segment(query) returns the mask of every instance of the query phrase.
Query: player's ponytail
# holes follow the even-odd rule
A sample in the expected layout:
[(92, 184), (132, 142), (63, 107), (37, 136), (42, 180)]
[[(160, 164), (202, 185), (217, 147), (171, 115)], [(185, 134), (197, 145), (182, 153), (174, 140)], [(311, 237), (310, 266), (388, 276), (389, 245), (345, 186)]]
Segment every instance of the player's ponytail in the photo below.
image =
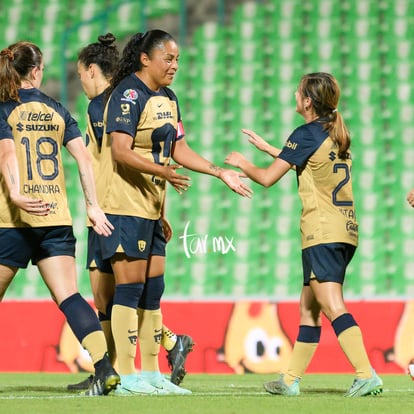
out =
[(136, 71), (138, 68), (138, 64), (140, 53), (140, 43), (144, 33), (138, 33), (133, 35), (129, 41), (126, 45), (123, 51), (122, 56), (117, 69), (113, 77), (111, 84), (111, 89), (115, 88), (122, 79)]
[(20, 101), (18, 91), (21, 86), (21, 82), (30, 72), (35, 67), (40, 67), (42, 60), (42, 54), (39, 48), (33, 43), (20, 41), (4, 49), (0, 52), (0, 101), (4, 102), (10, 100)]
[(14, 55), (12, 49), (7, 48), (0, 51), (0, 101), (4, 102), (12, 99), (17, 101), (19, 100), (18, 91), (20, 84), (20, 78), (13, 66)]
[(338, 156), (340, 159), (344, 159), (348, 157), (348, 151), (351, 143), (349, 130), (347, 128), (343, 119), (342, 115), (336, 110), (331, 116), (332, 120), (327, 121), (324, 128), (328, 131), (331, 138), (337, 143), (338, 147)]
[(304, 97), (309, 97), (312, 101), (312, 105), (319, 118), (319, 122), (323, 124), (324, 129), (328, 131), (331, 138), (338, 146), (338, 154), (339, 158), (344, 159), (348, 157), (348, 152), (350, 145), (350, 135), (342, 117), (337, 108), (340, 95), (340, 91), (339, 86), (336, 80), (331, 74), (322, 72), (312, 73), (303, 76), (300, 83), (300, 88)]

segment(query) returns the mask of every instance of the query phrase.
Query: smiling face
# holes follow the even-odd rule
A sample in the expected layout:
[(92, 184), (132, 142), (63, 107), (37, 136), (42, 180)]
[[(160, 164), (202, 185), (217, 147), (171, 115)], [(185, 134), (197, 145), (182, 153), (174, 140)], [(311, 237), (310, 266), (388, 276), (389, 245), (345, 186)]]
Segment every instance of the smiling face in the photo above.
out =
[(178, 65), (179, 51), (176, 42), (171, 40), (165, 42), (159, 47), (153, 49), (150, 57), (145, 53), (141, 54), (142, 70), (138, 75), (147, 85), (151, 89), (157, 91), (162, 87), (168, 86), (171, 84), (178, 69)]

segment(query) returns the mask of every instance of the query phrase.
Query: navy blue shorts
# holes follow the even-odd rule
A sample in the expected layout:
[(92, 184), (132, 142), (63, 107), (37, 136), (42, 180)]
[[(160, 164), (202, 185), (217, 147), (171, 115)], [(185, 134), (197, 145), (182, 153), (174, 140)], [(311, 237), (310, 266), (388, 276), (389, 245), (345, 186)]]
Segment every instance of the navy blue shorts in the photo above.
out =
[(304, 283), (305, 286), (309, 285), (311, 278), (315, 278), (320, 282), (335, 282), (343, 284), (345, 276), (346, 269), (354, 254), (357, 247), (346, 243), (329, 243), (313, 246), (302, 250), (302, 256)]
[(87, 260), (86, 269), (97, 268), (99, 271), (110, 274), (114, 274), (113, 273), (112, 267), (109, 259), (103, 260), (99, 240), (99, 235), (94, 231), (92, 227), (88, 227), (88, 241)]
[(161, 220), (151, 220), (138, 217), (106, 214), (108, 220), (112, 223), (115, 228), (109, 237), (99, 236), (99, 242), (103, 259), (109, 259), (114, 256), (117, 252), (124, 252), (128, 257), (147, 260), (151, 256), (165, 256), (166, 241), (163, 232)]
[(49, 257), (60, 256), (70, 256), (75, 257), (76, 240), (71, 226), (53, 226), (51, 227), (41, 227), (33, 228), (29, 227), (19, 228), (0, 228), (0, 263), (4, 265), (20, 268), (26, 268), (30, 261), (35, 265), (41, 260)]

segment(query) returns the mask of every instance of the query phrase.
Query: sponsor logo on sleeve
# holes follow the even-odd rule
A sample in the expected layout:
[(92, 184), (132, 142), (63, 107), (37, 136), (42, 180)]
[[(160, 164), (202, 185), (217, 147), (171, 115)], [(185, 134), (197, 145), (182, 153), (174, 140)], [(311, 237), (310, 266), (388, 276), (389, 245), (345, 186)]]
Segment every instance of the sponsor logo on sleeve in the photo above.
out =
[(125, 104), (121, 104), (120, 108), (121, 108), (122, 115), (126, 115), (130, 114), (130, 104), (128, 103), (123, 103)]
[(289, 140), (287, 140), (285, 145), (288, 149), (289, 148), (293, 150), (296, 150), (298, 145), (297, 143), (292, 142)]
[(121, 100), (130, 102), (134, 104), (135, 104), (135, 102), (138, 98), (138, 93), (136, 90), (132, 89), (128, 89), (123, 92), (123, 97), (125, 98), (121, 98)]

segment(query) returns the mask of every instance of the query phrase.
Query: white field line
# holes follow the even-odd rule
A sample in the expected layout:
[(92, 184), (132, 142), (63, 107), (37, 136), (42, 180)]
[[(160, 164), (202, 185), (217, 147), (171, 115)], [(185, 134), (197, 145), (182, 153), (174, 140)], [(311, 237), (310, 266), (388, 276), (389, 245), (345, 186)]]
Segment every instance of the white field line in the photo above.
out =
[[(110, 395), (106, 397), (100, 397), (103, 398), (132, 398), (137, 397), (157, 398), (183, 397), (187, 398), (196, 397), (213, 397), (228, 396), (235, 397), (264, 396), (269, 394), (263, 391), (252, 392), (252, 391), (241, 392), (229, 391), (221, 391), (219, 392), (193, 392), (193, 394), (184, 396), (180, 395), (149, 396), (138, 395), (136, 396), (116, 396)], [(18, 395), (0, 396), (0, 400), (52, 400), (82, 398), (100, 398), (98, 397), (87, 397), (80, 395), (60, 395), (59, 396), (53, 395), (48, 396), (46, 395), (40, 396), (32, 395), (28, 396), (22, 395)], [(414, 393), (414, 388), (410, 388), (390, 389), (384, 388), (384, 394), (403, 393)], [(305, 391), (300, 394), (305, 397), (308, 392)], [(314, 395), (316, 393), (309, 393), (310, 395)], [(381, 396), (372, 398), (382, 398)], [(323, 394), (322, 389), (319, 393)], [(339, 389), (337, 393), (341, 392)], [(268, 398), (271, 398), (270, 394)]]
[[(266, 393), (261, 391), (259, 392), (244, 392), (224, 391), (222, 392), (195, 392), (191, 395), (165, 395), (161, 396), (141, 395), (131, 396), (133, 395), (123, 396), (113, 396), (109, 395), (106, 397), (99, 397), (104, 399), (113, 398), (133, 398), (135, 397), (158, 398), (183, 397), (188, 398), (201, 396), (202, 397), (230, 396), (237, 397), (246, 397), (251, 396), (266, 395)], [(33, 395), (12, 395), (6, 396), (2, 395), (4, 396), (0, 396), (0, 400), (39, 400), (46, 399), (51, 400), (56, 399), (91, 398), (100, 398), (98, 397), (87, 397), (80, 395), (58, 395), (60, 396), (52, 395), (48, 396), (48, 395), (39, 396)]]

